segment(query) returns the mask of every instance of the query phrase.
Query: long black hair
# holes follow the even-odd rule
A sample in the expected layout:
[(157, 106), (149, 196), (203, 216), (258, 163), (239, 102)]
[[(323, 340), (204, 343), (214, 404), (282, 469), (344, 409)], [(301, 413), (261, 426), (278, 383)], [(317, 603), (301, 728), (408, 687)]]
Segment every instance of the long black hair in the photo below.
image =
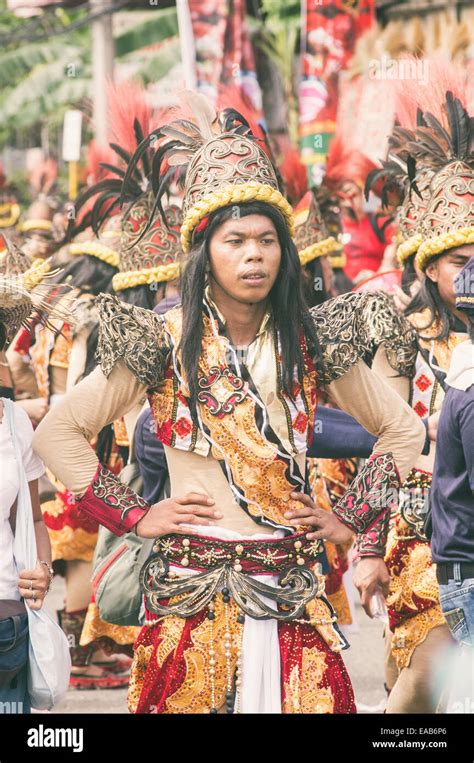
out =
[(414, 283), (418, 280), (418, 275), (414, 266), (415, 254), (413, 254), (408, 257), (403, 266), (401, 282), (401, 287), (405, 294), (409, 296), (411, 295), (411, 288)]
[(116, 268), (94, 256), (86, 254), (74, 257), (70, 262), (65, 265), (61, 272), (49, 280), (49, 283), (69, 283), (72, 287), (95, 296), (102, 292), (113, 293), (112, 282), (113, 276), (118, 272)]
[[(427, 308), (430, 312), (430, 319), (428, 324), (419, 330), (422, 337), (422, 331), (432, 327), (435, 322), (439, 321), (440, 328), (439, 332), (436, 336), (431, 338), (443, 340), (447, 339), (452, 331), (456, 330), (459, 320), (449, 309), (443, 301), (440, 295), (437, 284), (426, 275), (418, 292), (407, 306), (404, 312), (406, 316), (419, 312)], [(447, 252), (443, 251), (435, 257), (431, 259), (430, 264), (441, 258)]]
[(0, 320), (0, 352), (5, 348), (6, 342), (7, 333), (5, 324), (3, 323), (1, 319)]
[(159, 282), (154, 284), (144, 284), (128, 288), (117, 292), (117, 296), (124, 302), (139, 307), (152, 310), (160, 299), (165, 296), (166, 290), (166, 283)]
[(300, 333), (303, 328), (311, 357), (319, 357), (319, 345), (311, 316), (304, 298), (301, 283), (301, 272), (298, 254), (283, 217), (276, 207), (257, 201), (224, 207), (211, 214), (204, 231), (195, 234), (192, 247), (183, 272), (181, 297), (183, 316), (182, 338), (179, 347), (181, 353), (183, 369), (190, 390), (190, 410), (196, 421), (196, 409), (198, 370), (203, 331), (203, 321), (202, 304), (206, 280), (206, 267), (209, 260), (209, 247), (213, 232), (235, 213), (235, 206), (239, 208), (241, 217), (253, 214), (263, 215), (272, 221), (276, 229), (281, 249), (281, 260), (279, 273), (269, 295), (269, 300), (273, 310), (274, 324), (280, 338), (282, 361), (282, 382), (285, 392), (293, 399), (293, 374), (296, 365), (301, 382), (304, 368), (304, 363), (300, 345)]

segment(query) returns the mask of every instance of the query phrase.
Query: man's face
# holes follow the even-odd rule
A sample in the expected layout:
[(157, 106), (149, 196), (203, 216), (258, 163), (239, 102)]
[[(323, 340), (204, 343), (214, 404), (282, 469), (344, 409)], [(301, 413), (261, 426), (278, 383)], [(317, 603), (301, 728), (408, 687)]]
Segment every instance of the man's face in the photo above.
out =
[(431, 280), (437, 284), (440, 296), (444, 303), (451, 309), (455, 309), (455, 280), (463, 268), (466, 264), (470, 257), (474, 256), (474, 244), (469, 244), (448, 250), (445, 255), (441, 256), (438, 260), (428, 265), (426, 269), (426, 276)]
[(214, 298), (221, 293), (243, 304), (254, 304), (266, 300), (275, 282), (279, 271), (281, 259), (281, 250), (276, 229), (271, 220), (263, 215), (253, 214), (236, 219), (230, 219), (217, 228), (210, 241), (210, 255), (209, 270), (211, 277), (211, 287)]

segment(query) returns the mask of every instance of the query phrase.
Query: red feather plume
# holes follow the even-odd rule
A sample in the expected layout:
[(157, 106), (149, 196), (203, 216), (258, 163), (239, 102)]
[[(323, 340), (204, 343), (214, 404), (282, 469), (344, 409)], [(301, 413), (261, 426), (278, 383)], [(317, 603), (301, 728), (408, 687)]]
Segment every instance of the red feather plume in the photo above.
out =
[(436, 54), (429, 58), (421, 59), (407, 55), (401, 59), (401, 64), (406, 63), (414, 71), (419, 71), (424, 78), (409, 77), (397, 81), (395, 85), (396, 91), (395, 111), (398, 123), (404, 128), (414, 130), (417, 125), (417, 112), (430, 113), (434, 115), (445, 128), (450, 127), (445, 106), (447, 92), (449, 91), (467, 108), (467, 93), (466, 74), (462, 67), (442, 54)]
[(137, 139), (134, 127), (135, 119), (139, 124), (143, 135), (148, 135), (152, 128), (153, 109), (147, 102), (145, 86), (130, 79), (119, 84), (111, 83), (107, 84), (108, 108), (108, 125), (109, 141), (117, 144), (130, 154), (134, 152), (137, 146)]
[(296, 205), (303, 197), (308, 189), (308, 174), (307, 169), (301, 161), (299, 151), (294, 148), (291, 148), (285, 152), (285, 157), (279, 168), (284, 181), (286, 194), (291, 204)]

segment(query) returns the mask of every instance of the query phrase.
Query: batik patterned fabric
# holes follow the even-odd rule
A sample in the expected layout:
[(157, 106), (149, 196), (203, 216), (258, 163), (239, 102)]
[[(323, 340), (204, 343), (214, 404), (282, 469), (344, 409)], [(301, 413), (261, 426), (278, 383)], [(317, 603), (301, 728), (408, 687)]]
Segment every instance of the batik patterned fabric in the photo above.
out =
[(390, 575), (390, 592), (387, 602), (390, 629), (393, 633), (392, 652), (399, 670), (408, 666), (414, 651), (418, 645), (422, 643), (431, 629), (446, 623), (439, 604), (439, 587), (437, 582), (435, 566), (432, 562), (429, 543), (419, 540), (401, 516), (396, 515), (394, 527), (390, 530), (387, 547), (386, 562)]
[(96, 650), (103, 649), (107, 654), (112, 654), (124, 653), (131, 657), (133, 644), (140, 634), (141, 628), (133, 626), (121, 626), (106, 622), (100, 616), (98, 607), (93, 597), (88, 607), (80, 639), (80, 646), (87, 646), (93, 643)]
[[(135, 644), (128, 698), (129, 711), (133, 713), (181, 714), (208, 713), (211, 706), (211, 691), (209, 653), (211, 639), (210, 622), (204, 610), (187, 619), (170, 616), (155, 625), (144, 627)], [(281, 679), (282, 713), (355, 713), (355, 705), (351, 683), (340, 655), (332, 650), (308, 620), (307, 624), (295, 623), (279, 624), (278, 629), (281, 659)], [(215, 644), (214, 685), (215, 705), (218, 709), (225, 703), (227, 680), (226, 658), (224, 652), (224, 636), (226, 629), (225, 606), (219, 593), (215, 600), (215, 617), (212, 622), (212, 639)], [(237, 659), (237, 645), (241, 641), (243, 625), (238, 622), (239, 610), (232, 599), (229, 605), (228, 626), (231, 636), (231, 653), (230, 662), (232, 677), (235, 671)]]
[[(199, 373), (198, 414), (201, 421), (201, 432), (209, 444), (214, 457), (218, 460), (240, 506), (258, 523), (285, 526), (284, 514), (291, 502), (290, 493), (294, 490), (304, 490), (304, 479), (293, 456), (306, 450), (312, 431), (316, 404), (316, 373), (303, 340), (302, 347), (306, 363), (303, 384), (299, 383), (295, 372), (293, 402), (281, 390), (279, 394), (287, 415), (289, 439), (292, 446), (292, 453), (287, 451), (270, 425), (262, 402), (246, 367), (240, 365), (236, 354), (224, 333), (219, 318), (211, 306), (205, 301), (203, 334)], [(172, 355), (173, 373), (165, 375), (166, 387), (154, 394), (151, 402), (159, 437), (164, 444), (187, 450), (192, 449), (197, 439), (187, 402), (188, 391), (181, 377), (179, 355), (173, 348)], [(181, 334), (181, 308), (174, 308), (163, 317), (174, 348), (178, 346)], [(235, 438), (235, 431), (247, 432), (245, 438)], [(167, 405), (162, 403), (163, 395), (169, 396)], [(279, 369), (280, 363), (277, 352), (276, 362)], [(279, 341), (275, 336), (275, 349)]]
[[(62, 559), (66, 561), (80, 560), (85, 561), (92, 561), (97, 539), (99, 525), (96, 518), (90, 516), (83, 509), (83, 505), (75, 499), (74, 495), (68, 490), (48, 471), (48, 476), (57, 489), (54, 499), (42, 503), (43, 520), (48, 529), (51, 544), (53, 561)], [(109, 461), (109, 472), (115, 480), (124, 465), (115, 445)]]

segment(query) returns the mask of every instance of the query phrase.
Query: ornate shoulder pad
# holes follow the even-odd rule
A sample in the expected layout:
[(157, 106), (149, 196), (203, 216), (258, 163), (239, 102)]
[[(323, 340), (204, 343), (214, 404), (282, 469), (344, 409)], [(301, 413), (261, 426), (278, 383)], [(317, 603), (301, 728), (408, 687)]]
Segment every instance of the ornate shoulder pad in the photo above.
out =
[(118, 297), (102, 293), (96, 300), (99, 316), (99, 335), (96, 359), (105, 375), (109, 376), (117, 360), (121, 359), (140, 382), (150, 389), (157, 387), (164, 377), (167, 358), (171, 349), (169, 339), (165, 331), (162, 317), (149, 310), (124, 303)]
[(370, 367), (379, 345), (384, 344), (388, 360), (392, 368), (399, 374), (405, 376), (413, 376), (417, 349), (414, 331), (404, 316), (398, 313), (391, 298), (383, 292), (372, 293), (348, 293), (310, 309), (314, 321), (322, 355), (322, 369), (320, 377), (323, 384), (328, 384), (342, 376), (362, 358)]

